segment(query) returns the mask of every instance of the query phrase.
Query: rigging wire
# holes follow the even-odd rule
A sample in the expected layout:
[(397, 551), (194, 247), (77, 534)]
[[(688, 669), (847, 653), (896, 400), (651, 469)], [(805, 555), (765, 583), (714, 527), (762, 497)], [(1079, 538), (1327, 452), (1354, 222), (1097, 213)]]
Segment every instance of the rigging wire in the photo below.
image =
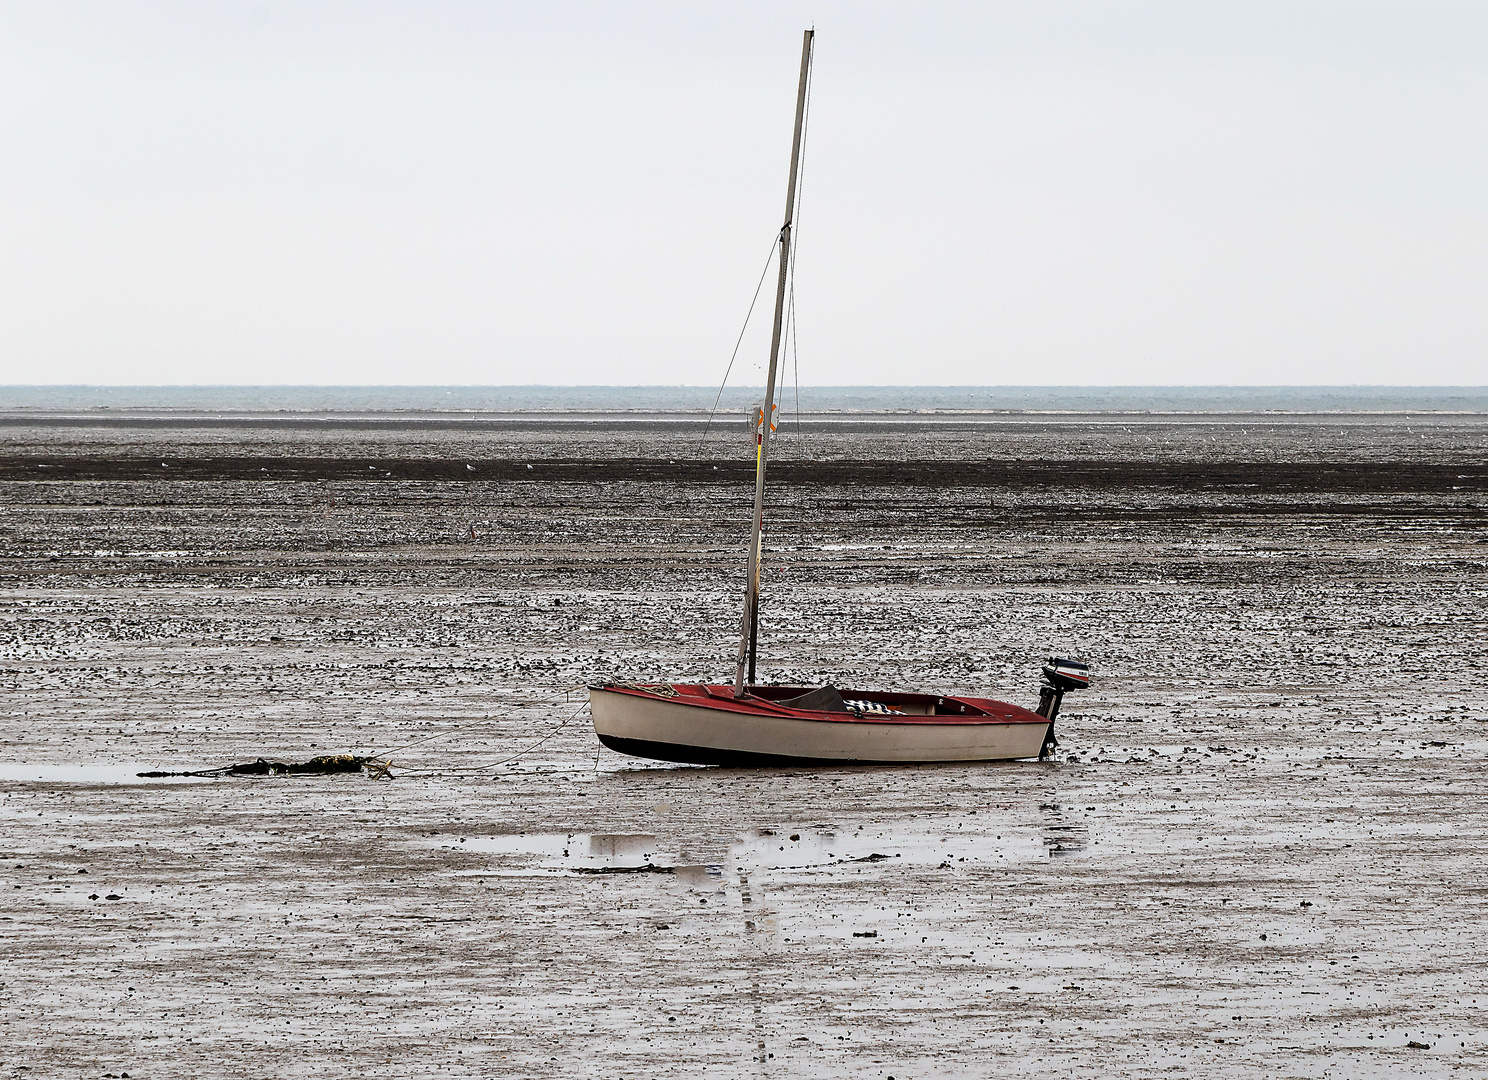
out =
[(798, 434), (801, 430), (799, 384), (798, 329), (795, 322), (794, 297), (794, 280), (792, 280), (790, 290), (788, 325), (790, 333), (795, 401), (794, 417)]
[(790, 261), (790, 279), (787, 327), (790, 337), (795, 397), (795, 417), (798, 435), (801, 429), (799, 384), (798, 329), (795, 305), (796, 263), (799, 247), (799, 226), (804, 198), (811, 96), (814, 79), (814, 63), (808, 69), (797, 180), (796, 203), (793, 214), (793, 234), (796, 239), (792, 246)]
[(775, 250), (781, 239), (784, 229), (773, 239), (765, 264), (732, 354), (699, 442), (700, 447), (706, 440), (734, 362), (746, 331), (765, 279), (768, 274)]
[[(783, 227), (773, 241), (763, 270), (715, 400), (699, 442), (700, 447), (706, 440), (733, 365), (769, 269), (775, 246), (779, 244), (784, 233)], [(797, 177), (797, 185), (795, 206), (791, 208), (791, 229), (797, 231), (804, 190), (807, 137), (812, 89), (814, 80), (814, 62), (808, 70)], [(797, 245), (792, 245), (789, 263), (789, 301), (785, 332), (788, 336), (792, 348), (797, 428), (800, 429), (799, 372), (798, 353), (798, 328), (795, 322), (794, 288)], [(768, 414), (774, 402), (764, 404), (764, 412)]]

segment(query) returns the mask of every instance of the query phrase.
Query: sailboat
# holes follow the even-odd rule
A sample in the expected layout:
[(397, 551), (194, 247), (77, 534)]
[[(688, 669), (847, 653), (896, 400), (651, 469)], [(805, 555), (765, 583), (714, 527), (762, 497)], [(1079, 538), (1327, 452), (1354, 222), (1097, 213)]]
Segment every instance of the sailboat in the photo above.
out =
[(779, 268), (765, 397), (755, 416), (757, 466), (745, 596), (733, 684), (605, 682), (588, 686), (594, 729), (603, 745), (626, 754), (667, 761), (712, 765), (828, 765), (960, 762), (1046, 758), (1055, 745), (1054, 724), (1064, 693), (1088, 687), (1088, 665), (1056, 657), (1043, 666), (1039, 704), (1034, 710), (987, 698), (924, 693), (755, 684), (765, 485), (773, 421), (804, 121), (815, 31), (806, 30), (803, 40), (784, 223), (778, 236)]

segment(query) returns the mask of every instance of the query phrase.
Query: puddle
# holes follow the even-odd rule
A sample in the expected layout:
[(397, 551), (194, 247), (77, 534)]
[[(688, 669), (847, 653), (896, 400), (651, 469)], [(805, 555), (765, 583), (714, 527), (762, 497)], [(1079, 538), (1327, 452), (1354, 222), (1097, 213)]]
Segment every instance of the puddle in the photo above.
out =
[(438, 844), (445, 849), (488, 853), (502, 858), (508, 872), (536, 869), (580, 874), (637, 873), (672, 873), (688, 878), (722, 874), (722, 866), (701, 864), (680, 859), (675, 851), (662, 848), (656, 836), (649, 834), (606, 834), (530, 832), (451, 840), (443, 837)]
[(1084, 830), (1078, 826), (1062, 825), (1050, 825), (1046, 831), (1052, 834), (1043, 838), (1043, 843), (1050, 857), (1061, 857), (1084, 851), (1085, 846)]
[(888, 864), (925, 869), (1007, 865), (1076, 854), (1085, 851), (1086, 827), (1064, 822), (1059, 807), (1047, 804), (1039, 807), (1040, 824), (1002, 825), (995, 832), (969, 831), (951, 822), (913, 826), (839, 828), (827, 825), (748, 830), (732, 842), (684, 848), (648, 833), (608, 834), (531, 832), (467, 838), (440, 837), (434, 843), (441, 848), (493, 855), (496, 873), (543, 871), (576, 873), (671, 872), (685, 876), (716, 876), (728, 872), (852, 868)]
[(838, 865), (856, 865), (892, 862), (899, 866), (933, 867), (1029, 861), (1047, 856), (1046, 849), (1037, 829), (1004, 827), (1000, 834), (968, 833), (952, 828), (861, 828), (844, 830), (818, 826), (799, 829), (756, 829), (745, 834), (729, 850), (730, 861), (740, 869), (800, 869)]
[(1064, 857), (1084, 851), (1088, 832), (1084, 825), (1071, 823), (1065, 819), (1060, 805), (1051, 803), (1040, 804), (1040, 810), (1046, 822), (1043, 828), (1043, 844), (1051, 858)]
[(200, 782), (211, 778), (191, 777), (139, 777), (138, 772), (161, 769), (160, 763), (120, 763), (100, 765), (54, 764), (20, 764), (12, 762), (0, 762), (0, 782), (34, 782), (93, 785), (151, 784)]

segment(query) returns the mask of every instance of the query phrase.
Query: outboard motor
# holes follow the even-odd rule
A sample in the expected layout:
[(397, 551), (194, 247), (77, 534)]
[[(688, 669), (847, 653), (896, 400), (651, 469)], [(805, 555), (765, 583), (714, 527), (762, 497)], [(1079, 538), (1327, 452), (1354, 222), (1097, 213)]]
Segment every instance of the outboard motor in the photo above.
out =
[(1045, 760), (1052, 752), (1057, 743), (1054, 733), (1054, 721), (1066, 692), (1089, 688), (1089, 665), (1078, 661), (1060, 658), (1052, 658), (1042, 667), (1042, 684), (1040, 688), (1040, 699), (1036, 712), (1049, 720), (1049, 726), (1038, 760)]

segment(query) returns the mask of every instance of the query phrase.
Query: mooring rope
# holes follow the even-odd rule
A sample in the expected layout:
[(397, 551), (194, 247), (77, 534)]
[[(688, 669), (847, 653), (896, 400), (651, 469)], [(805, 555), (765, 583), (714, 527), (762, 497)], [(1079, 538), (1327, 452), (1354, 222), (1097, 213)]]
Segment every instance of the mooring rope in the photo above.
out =
[(588, 708), (589, 703), (585, 702), (543, 737), (515, 754), (497, 761), (473, 766), (458, 766), (429, 769), (404, 769), (404, 775), (432, 775), (441, 773), (464, 772), (475, 772), (497, 767), (517, 760), (546, 743)]
[[(451, 728), (385, 751), (374, 752), (376, 757), (387, 758), (394, 754), (458, 732), (460, 728)], [(497, 719), (510, 719), (508, 718), (498, 718), (488, 715), (482, 718), (486, 720)]]
[[(375, 756), (379, 758), (387, 758), (394, 754), (452, 734), (458, 734), (462, 729), (458, 727), (453, 727), (389, 750), (376, 752)], [(580, 684), (576, 686), (564, 688), (565, 700), (568, 701), (568, 695), (576, 690), (585, 689), (585, 684)], [(514, 722), (518, 722), (516, 718), (510, 717), (498, 717), (487, 714), (482, 719), (489, 721), (494, 719)]]

